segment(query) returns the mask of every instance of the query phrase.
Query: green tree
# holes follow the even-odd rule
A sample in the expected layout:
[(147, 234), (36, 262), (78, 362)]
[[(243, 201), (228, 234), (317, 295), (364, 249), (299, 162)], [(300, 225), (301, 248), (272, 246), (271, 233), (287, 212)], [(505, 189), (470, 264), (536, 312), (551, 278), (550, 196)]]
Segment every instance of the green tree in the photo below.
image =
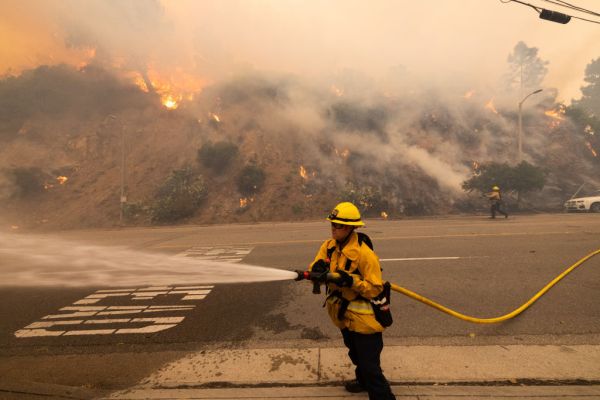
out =
[(580, 100), (573, 101), (573, 105), (583, 108), (591, 117), (600, 118), (600, 57), (594, 60), (593, 60), (586, 66), (584, 80), (588, 85), (581, 87), (582, 96)]
[(518, 166), (511, 166), (506, 163), (494, 163), (482, 164), (472, 177), (462, 183), (462, 189), (468, 192), (477, 191), (483, 194), (491, 191), (492, 186), (499, 186), (504, 193), (508, 193), (513, 192), (517, 194), (517, 203), (519, 204), (521, 199), (521, 195), (532, 191), (541, 190), (545, 184), (545, 175), (542, 169), (531, 164), (523, 160)]
[(512, 53), (508, 56), (507, 60), (509, 64), (509, 72), (507, 76), (507, 85), (509, 89), (516, 89), (521, 91), (539, 88), (548, 70), (546, 66), (548, 62), (541, 59), (538, 55), (538, 48), (534, 47), (528, 47), (523, 41), (519, 41), (515, 46)]
[(545, 174), (543, 170), (525, 161), (523, 161), (512, 169), (512, 188), (517, 194), (517, 200), (520, 204), (521, 195), (529, 192), (541, 190), (545, 184)]
[(201, 176), (196, 175), (190, 167), (174, 170), (159, 189), (157, 193), (156, 199), (150, 210), (151, 218), (153, 222), (163, 223), (168, 222), (173, 222), (192, 215), (196, 211), (207, 195), (207, 190)]
[(500, 186), (504, 192), (512, 191), (511, 179), (512, 177), (512, 168), (506, 163), (488, 163), (486, 164), (481, 164), (472, 177), (462, 183), (463, 190), (470, 192), (476, 191), (482, 193), (490, 192), (493, 186)]

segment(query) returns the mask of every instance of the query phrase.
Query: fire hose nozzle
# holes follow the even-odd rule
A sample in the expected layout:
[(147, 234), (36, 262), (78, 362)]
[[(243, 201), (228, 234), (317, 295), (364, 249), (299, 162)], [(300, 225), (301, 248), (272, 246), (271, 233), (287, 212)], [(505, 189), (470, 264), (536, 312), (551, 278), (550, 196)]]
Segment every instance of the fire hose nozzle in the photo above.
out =
[(293, 271), (296, 272), (298, 276), (295, 279), (295, 281), (307, 280), (310, 279), (310, 272), (308, 271), (298, 270)]

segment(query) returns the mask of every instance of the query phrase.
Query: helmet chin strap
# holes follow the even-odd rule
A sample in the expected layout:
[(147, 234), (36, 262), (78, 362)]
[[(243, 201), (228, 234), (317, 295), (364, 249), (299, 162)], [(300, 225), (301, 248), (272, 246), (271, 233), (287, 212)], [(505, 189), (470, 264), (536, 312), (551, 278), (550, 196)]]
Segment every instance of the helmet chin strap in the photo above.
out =
[(352, 228), (346, 237), (342, 240), (336, 240), (336, 241), (340, 247), (340, 249), (344, 247), (347, 242), (348, 242), (349, 238), (355, 229), (355, 227), (352, 227)]

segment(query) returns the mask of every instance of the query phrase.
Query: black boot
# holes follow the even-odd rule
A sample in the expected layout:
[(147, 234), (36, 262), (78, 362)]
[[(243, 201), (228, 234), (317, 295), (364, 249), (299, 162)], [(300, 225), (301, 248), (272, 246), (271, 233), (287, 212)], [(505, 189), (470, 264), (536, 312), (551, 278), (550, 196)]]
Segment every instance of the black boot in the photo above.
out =
[(345, 390), (351, 393), (357, 393), (362, 392), (366, 390), (360, 383), (357, 379), (353, 379), (355, 380), (349, 381), (344, 384)]

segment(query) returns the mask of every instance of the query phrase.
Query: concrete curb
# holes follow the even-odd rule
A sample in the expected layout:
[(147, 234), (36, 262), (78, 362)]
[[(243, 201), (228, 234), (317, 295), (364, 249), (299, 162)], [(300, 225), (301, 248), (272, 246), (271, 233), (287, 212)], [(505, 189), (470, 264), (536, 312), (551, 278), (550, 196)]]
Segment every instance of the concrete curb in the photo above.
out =
[[(600, 386), (529, 386), (525, 387), (515, 386), (392, 386), (393, 391), (398, 399), (413, 400), (448, 399), (462, 399), (466, 400), (483, 399), (489, 400), (502, 399), (522, 400), (531, 399), (542, 400), (559, 399), (563, 400), (572, 399), (595, 399), (600, 398)], [(304, 387), (286, 388), (276, 388), (194, 389), (135, 389), (114, 394), (106, 399), (128, 399), (132, 400), (149, 399), (210, 399), (217, 400), (252, 399), (288, 400), (295, 399), (317, 399), (330, 400), (353, 399), (363, 399), (367, 397), (365, 393), (355, 394), (346, 393), (342, 387)]]
[[(388, 379), (394, 383), (475, 382), (515, 382), (519, 380), (552, 381), (580, 381), (600, 382), (600, 345), (595, 345), (495, 345), (491, 346), (386, 346), (382, 355), (382, 366)], [(207, 386), (220, 382), (235, 385), (255, 385), (265, 382), (276, 385), (289, 384), (319, 384), (339, 382), (353, 378), (353, 369), (347, 357), (345, 347), (327, 348), (283, 349), (255, 349), (213, 350), (194, 353), (167, 365), (141, 382), (141, 386), (167, 388)]]

